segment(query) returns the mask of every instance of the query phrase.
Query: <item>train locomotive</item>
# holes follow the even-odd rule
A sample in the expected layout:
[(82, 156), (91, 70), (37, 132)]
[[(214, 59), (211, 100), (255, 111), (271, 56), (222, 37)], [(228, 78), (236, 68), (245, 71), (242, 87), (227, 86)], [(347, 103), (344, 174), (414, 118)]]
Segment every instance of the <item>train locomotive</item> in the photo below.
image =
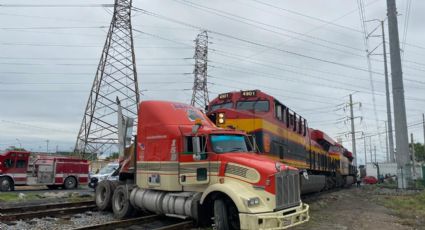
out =
[(352, 153), (334, 140), (321, 130), (313, 129), (308, 127), (307, 120), (280, 102), (275, 98), (259, 90), (251, 90), (247, 91), (239, 91), (220, 94), (208, 104), (207, 115), (218, 127), (242, 130), (252, 136), (252, 140), (259, 151), (269, 157), (299, 169), (300, 173), (301, 192), (304, 194), (350, 185), (355, 182), (357, 172), (356, 168), (353, 164), (353, 158)]

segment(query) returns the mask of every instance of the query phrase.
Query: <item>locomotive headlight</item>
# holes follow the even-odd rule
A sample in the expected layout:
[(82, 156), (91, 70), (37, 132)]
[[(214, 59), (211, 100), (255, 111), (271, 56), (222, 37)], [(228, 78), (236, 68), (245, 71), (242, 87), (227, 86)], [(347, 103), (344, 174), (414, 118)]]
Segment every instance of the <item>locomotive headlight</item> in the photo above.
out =
[(253, 197), (255, 198), (251, 198), (247, 200), (247, 206), (249, 207), (256, 206), (260, 204), (260, 199), (257, 197)]
[(219, 113), (218, 116), (218, 123), (220, 124), (224, 124), (225, 122), (225, 117), (224, 113)]

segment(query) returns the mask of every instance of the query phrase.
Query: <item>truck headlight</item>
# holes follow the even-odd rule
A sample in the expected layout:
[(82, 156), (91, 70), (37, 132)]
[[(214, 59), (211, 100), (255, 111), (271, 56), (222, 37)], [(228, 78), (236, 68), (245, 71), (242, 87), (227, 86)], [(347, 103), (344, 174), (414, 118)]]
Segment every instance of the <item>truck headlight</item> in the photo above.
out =
[(253, 197), (255, 198), (251, 198), (247, 200), (247, 206), (250, 207), (256, 206), (260, 204), (260, 199), (257, 197)]

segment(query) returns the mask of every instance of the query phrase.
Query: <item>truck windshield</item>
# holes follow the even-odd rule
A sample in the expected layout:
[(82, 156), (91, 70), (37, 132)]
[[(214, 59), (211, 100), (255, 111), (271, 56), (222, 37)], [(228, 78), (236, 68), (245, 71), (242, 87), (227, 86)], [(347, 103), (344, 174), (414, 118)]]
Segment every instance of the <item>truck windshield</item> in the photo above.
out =
[(101, 169), (100, 168), (99, 174), (109, 174), (114, 172), (118, 167), (117, 165), (108, 165), (106, 166)]
[(211, 139), (212, 147), (213, 151), (217, 153), (232, 152), (247, 152), (248, 150), (245, 136), (241, 135), (232, 135), (223, 134), (219, 135), (211, 135)]

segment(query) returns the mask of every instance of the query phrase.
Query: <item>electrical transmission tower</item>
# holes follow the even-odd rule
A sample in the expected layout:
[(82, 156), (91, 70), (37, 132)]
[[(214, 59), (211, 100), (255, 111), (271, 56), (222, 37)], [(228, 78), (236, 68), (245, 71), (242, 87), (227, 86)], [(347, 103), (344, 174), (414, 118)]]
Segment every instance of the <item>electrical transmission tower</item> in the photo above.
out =
[(204, 110), (209, 101), (208, 91), (207, 84), (208, 46), (208, 36), (207, 31), (202, 31), (197, 37), (195, 41), (195, 52), (194, 57), (195, 59), (194, 78), (193, 92), (191, 100), (191, 105), (198, 107)]
[(139, 98), (139, 93), (136, 68), (131, 21), (131, 14), (132, 0), (115, 0), (114, 7), (114, 12), (102, 53), (95, 77), (91, 90), (75, 146), (75, 150), (81, 154), (88, 153), (94, 153), (101, 154), (110, 151), (118, 142), (118, 124), (116, 98), (120, 99), (123, 112), (124, 115), (131, 118), (137, 117)]

